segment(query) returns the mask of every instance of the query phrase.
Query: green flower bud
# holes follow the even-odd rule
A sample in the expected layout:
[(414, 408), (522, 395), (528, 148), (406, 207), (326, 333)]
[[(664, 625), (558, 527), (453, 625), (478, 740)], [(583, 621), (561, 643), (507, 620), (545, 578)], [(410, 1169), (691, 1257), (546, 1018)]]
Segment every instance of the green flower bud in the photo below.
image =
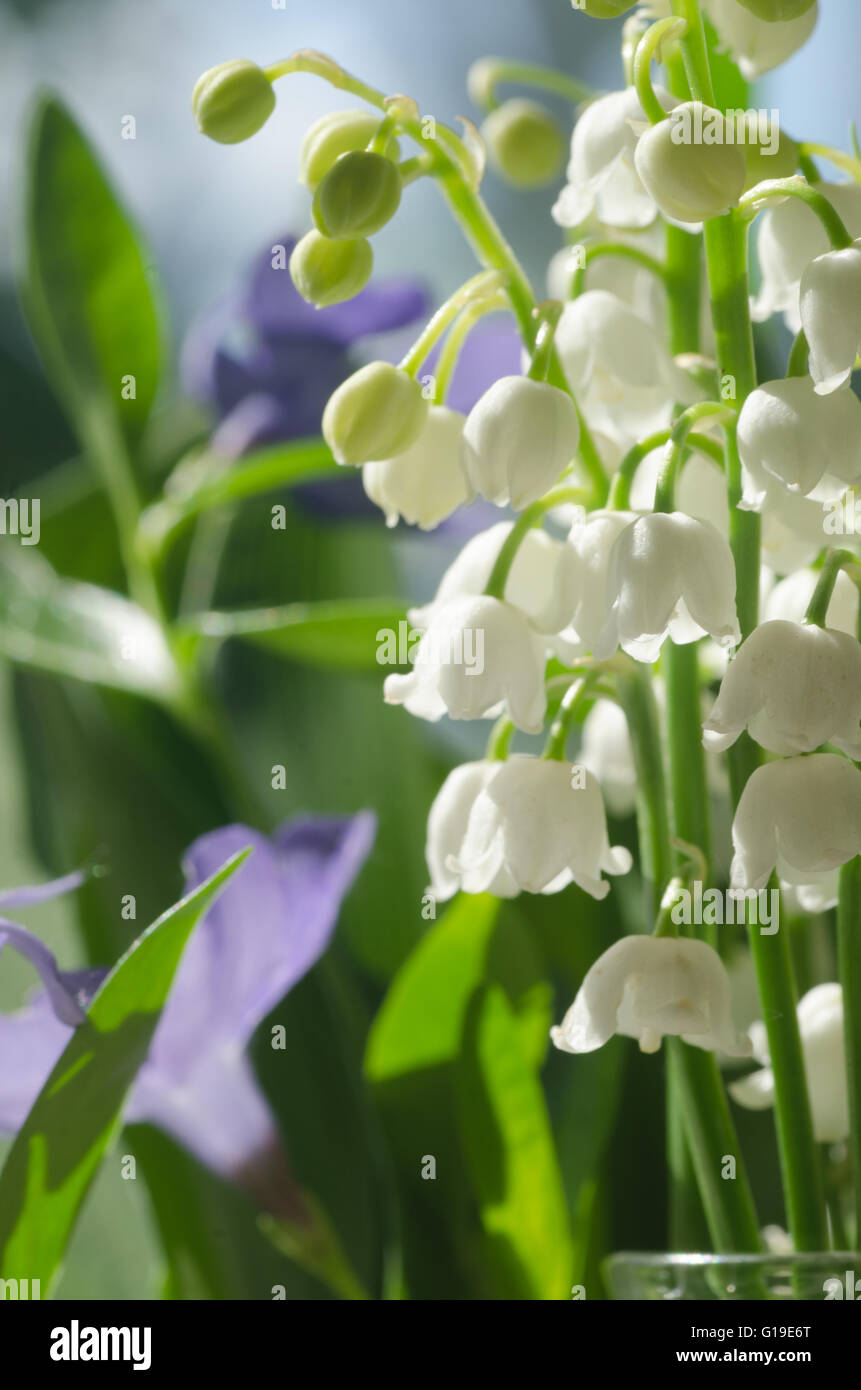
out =
[(746, 112), (746, 138), (744, 149), (747, 175), (745, 186), (746, 190), (765, 180), (786, 178), (794, 174), (798, 166), (799, 150), (797, 143), (780, 129), (776, 121), (769, 120), (763, 127), (756, 112)]
[(327, 403), (322, 419), (322, 433), (338, 464), (357, 465), (401, 454), (416, 441), (426, 422), (429, 406), (418, 383), (400, 369), (387, 362), (375, 361), (360, 369), (339, 386)]
[(312, 206), (312, 215), (318, 230), (332, 239), (354, 239), (368, 236), (378, 231), (394, 216), (400, 203), (402, 184), (398, 167), (382, 155), (363, 151), (343, 154), (323, 178), (315, 193)]
[(575, 9), (597, 18), (617, 18), (633, 8), (639, 0), (571, 0)]
[(363, 289), (369, 280), (373, 266), (373, 253), (368, 240), (330, 240), (313, 229), (298, 242), (290, 258), (289, 267), (293, 282), (303, 298), (320, 308), (350, 299)]
[(645, 188), (664, 215), (680, 222), (697, 223), (722, 214), (737, 202), (745, 188), (746, 165), (743, 147), (735, 142), (735, 132), (722, 113), (700, 102), (681, 103), (666, 119), (651, 127), (637, 142), (634, 159), (635, 167)]
[(768, 22), (776, 22), (793, 20), (801, 16), (813, 7), (815, 0), (739, 0), (740, 4), (758, 18)]
[(503, 103), (489, 114), (482, 126), (481, 132), (493, 165), (504, 178), (516, 187), (536, 188), (551, 182), (558, 174), (566, 158), (567, 143), (564, 133), (554, 117), (541, 104), (525, 99), (512, 99)]
[(253, 135), (264, 125), (275, 107), (275, 96), (268, 78), (260, 67), (248, 60), (232, 60), (211, 68), (199, 78), (192, 92), (192, 109), (199, 131), (218, 142), (228, 144), (241, 142)]
[[(300, 155), (300, 179), (313, 192), (338, 158), (346, 153), (365, 149), (374, 137), (382, 119), (378, 113), (362, 109), (352, 109), (327, 114), (315, 122), (306, 132)], [(394, 160), (399, 159), (399, 147), (396, 138), (391, 135), (384, 151), (387, 158)]]

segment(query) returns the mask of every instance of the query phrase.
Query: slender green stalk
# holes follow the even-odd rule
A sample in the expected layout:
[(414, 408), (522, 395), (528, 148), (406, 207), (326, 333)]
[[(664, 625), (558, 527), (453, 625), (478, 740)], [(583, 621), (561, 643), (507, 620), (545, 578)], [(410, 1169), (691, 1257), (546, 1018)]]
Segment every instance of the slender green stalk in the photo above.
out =
[(419, 370), (438, 340), (464, 309), (486, 298), (494, 299), (500, 290), (505, 288), (505, 278), (499, 271), (483, 271), (466, 282), (445, 301), (432, 317), (400, 362), (400, 368), (413, 376)]
[(493, 567), (484, 592), (488, 595), (502, 600), (508, 576), (519, 548), (528, 532), (539, 524), (548, 511), (567, 502), (583, 503), (584, 496), (581, 490), (567, 486), (560, 486), (526, 508), (518, 517), (501, 548)]
[(836, 583), (841, 571), (847, 567), (861, 576), (861, 563), (858, 556), (849, 551), (831, 548), (824, 562), (817, 583), (806, 612), (805, 621), (823, 628), (827, 626), (827, 616)]
[(596, 241), (583, 248), (582, 264), (578, 266), (572, 279), (570, 290), (570, 299), (576, 299), (584, 291), (587, 268), (597, 260), (610, 256), (631, 261), (649, 272), (662, 281), (666, 278), (666, 268), (660, 260), (639, 248), (619, 242)]
[(447, 334), (438, 358), (435, 374), (435, 403), (440, 404), (445, 400), (456, 368), (460, 353), (471, 330), (483, 317), (492, 312), (508, 309), (509, 305), (506, 297), (501, 294), (479, 300), (463, 310)]
[(657, 483), (654, 507), (655, 511), (669, 513), (675, 509), (675, 487), (682, 464), (688, 437), (694, 425), (704, 419), (722, 419), (731, 414), (725, 406), (712, 402), (699, 402), (680, 413), (672, 428), (662, 468)]
[(646, 919), (653, 922), (658, 914), (663, 893), (671, 872), (670, 832), (667, 811), (666, 783), (658, 712), (652, 687), (651, 672), (648, 667), (631, 662), (628, 670), (616, 678), (619, 700), (626, 717), (637, 777), (637, 817), (641, 867), (646, 895)]
[(655, 22), (643, 33), (635, 50), (633, 64), (633, 78), (642, 109), (652, 124), (659, 124), (667, 115), (653, 88), (651, 76), (651, 63), (659, 51), (662, 43), (681, 37), (686, 28), (685, 22), (673, 17)]
[(467, 78), (469, 94), (477, 106), (485, 112), (494, 109), (500, 104), (496, 88), (504, 83), (526, 86), (561, 97), (576, 105), (591, 100), (595, 93), (590, 87), (564, 72), (536, 64), (503, 58), (489, 56), (480, 59), (472, 65)]
[(850, 1152), (855, 1218), (855, 1244), (861, 1242), (861, 857), (856, 857), (841, 869), (837, 921), (839, 977), (842, 985), (845, 1048), (849, 1101), (850, 1129)]
[(793, 197), (805, 203), (819, 218), (828, 236), (833, 250), (844, 250), (853, 244), (853, 238), (831, 202), (822, 193), (811, 187), (803, 177), (796, 175), (789, 178), (763, 181), (739, 200), (738, 208), (743, 215), (757, 212), (768, 199)]

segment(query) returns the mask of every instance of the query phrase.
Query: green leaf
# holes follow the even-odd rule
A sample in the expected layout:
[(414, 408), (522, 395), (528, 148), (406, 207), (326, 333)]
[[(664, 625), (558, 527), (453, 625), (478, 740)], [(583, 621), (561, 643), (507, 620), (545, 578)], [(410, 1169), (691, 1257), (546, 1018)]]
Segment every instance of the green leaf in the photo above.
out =
[(487, 1256), (499, 1278), (501, 1297), (553, 1300), (568, 1296), (573, 1256), (565, 1197), (549, 1120), (539, 1080), (526, 1057), (512, 1010), (500, 986), (485, 986), (476, 993), (469, 1008), (462, 1055), (457, 1067), (457, 1095), (460, 1132), (479, 1205), (487, 1244)]
[(248, 851), (235, 855), (211, 878), (155, 921), (115, 966), (93, 1000), (84, 1023), (76, 1029), (36, 1101), (11, 1150), (0, 1179), (0, 1277), (39, 1279), (46, 1290), (56, 1273), (86, 1194), (117, 1127), (125, 1096), (145, 1058), (186, 943), (194, 927), (229, 878), (247, 856)]
[(338, 468), (328, 447), (320, 437), (272, 446), (250, 454), (239, 462), (205, 451), (192, 453), (180, 462), (166, 483), (164, 497), (147, 508), (140, 520), (140, 540), (152, 556), (157, 557), (175, 535), (197, 516), (208, 510), (338, 473)]
[[(52, 377), (81, 436), (90, 445), (99, 440), (98, 455), (118, 426), (127, 444), (136, 442), (147, 420), (157, 388), (161, 351), (159, 325), (144, 254), (128, 219), (85, 136), (61, 102), (51, 95), (40, 101), (32, 120), (26, 205), (27, 259), (25, 293), (30, 322)], [(133, 398), (128, 388), (129, 378), (134, 378)]]
[(143, 609), (119, 594), (89, 584), (61, 579), (41, 557), (22, 548), (7, 546), (0, 561), (0, 654), (18, 663), (53, 673), (145, 695), (168, 703), (180, 693), (174, 660), (158, 625)]
[[(296, 603), (281, 607), (242, 612), (210, 612), (188, 619), (182, 626), (206, 637), (220, 639), (239, 637), (253, 642), (287, 658), (313, 666), (341, 670), (378, 672), (382, 676), (384, 664), (396, 669), (398, 656), (406, 656), (406, 640), (410, 630), (403, 607), (397, 599), (382, 598)], [(387, 663), (378, 659), (382, 644), (387, 642), (392, 646), (396, 659)], [(399, 624), (403, 624), (401, 650), (397, 651)]]

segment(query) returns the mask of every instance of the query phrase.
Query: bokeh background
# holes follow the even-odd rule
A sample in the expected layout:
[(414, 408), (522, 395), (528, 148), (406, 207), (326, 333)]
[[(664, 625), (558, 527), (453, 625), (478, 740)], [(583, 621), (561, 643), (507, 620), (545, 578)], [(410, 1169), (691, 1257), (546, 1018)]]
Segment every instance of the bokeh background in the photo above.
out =
[[(46, 86), (61, 93), (89, 135), (144, 234), (162, 285), (175, 355), (193, 322), (225, 297), (261, 248), (308, 225), (307, 193), (296, 182), (297, 155), (306, 126), (342, 101), (320, 82), (304, 76), (278, 84), (278, 113), (253, 142), (228, 149), (200, 139), (190, 116), (189, 93), (200, 71), (233, 56), (269, 63), (299, 47), (322, 48), (377, 86), (414, 95), (422, 111), (445, 120), (472, 112), (464, 83), (473, 59), (489, 52), (561, 66), (599, 90), (619, 85), (618, 27), (572, 17), (568, 0), (413, 0), (287, 0), (284, 8), (259, 0), (0, 0), (0, 374), (0, 496), (62, 464), (74, 447), (33, 351), (16, 300), (23, 128), (34, 92)], [(291, 789), (272, 817), (302, 810), (349, 811), (373, 803), (383, 816), (377, 852), (341, 924), (346, 948), (370, 990), (381, 989), (419, 934), (424, 814), (451, 754), (451, 734), (412, 729), (402, 712), (384, 712), (373, 684), (313, 677), (245, 652), (218, 673), (238, 745), (263, 786), (272, 762), (291, 767)], [(179, 882), (178, 853), (197, 830), (220, 819), (213, 794), (199, 818), (172, 803), (147, 762), (146, 731), (138, 727), (116, 742), (121, 699), (107, 712), (100, 696), (36, 677), (17, 677), (0, 664), (0, 886), (32, 882), (75, 863), (75, 855), (106, 852), (116, 880), (154, 914), (171, 901)], [(390, 546), (382, 528), (311, 520), (287, 559), (239, 522), (231, 540), (221, 601), (233, 604), (392, 588), (423, 598), (450, 556), (452, 541), (407, 537)], [(810, 44), (756, 89), (755, 104), (779, 108), (784, 129), (808, 139), (844, 145), (857, 102), (861, 12), (858, 0), (821, 0), (821, 22)], [(153, 1297), (161, 1263), (143, 1183), (122, 1181), (117, 1161), (105, 1164), (70, 1251), (61, 1297)], [(417, 274), (438, 300), (474, 271), (474, 263), (432, 187), (411, 187), (396, 221), (375, 240), (377, 275)], [(556, 190), (514, 194), (490, 174), (485, 195), (537, 284), (560, 240), (548, 213)], [(106, 515), (85, 499), (50, 536), (54, 553), (76, 551), (91, 577), (108, 583), (115, 568)], [(77, 908), (65, 901), (26, 915), (69, 965), (82, 959)], [(90, 950), (120, 946), (106, 898), (97, 885), (83, 894)], [(29, 981), (25, 969), (4, 957), (0, 971), (0, 1007), (11, 1007)], [(213, 1196), (216, 1246), (234, 1218), (230, 1195)], [(637, 1178), (628, 1173), (615, 1205), (637, 1205)], [(166, 420), (178, 394), (169, 380), (164, 402)], [(136, 139), (121, 138), (126, 116), (136, 119)]]

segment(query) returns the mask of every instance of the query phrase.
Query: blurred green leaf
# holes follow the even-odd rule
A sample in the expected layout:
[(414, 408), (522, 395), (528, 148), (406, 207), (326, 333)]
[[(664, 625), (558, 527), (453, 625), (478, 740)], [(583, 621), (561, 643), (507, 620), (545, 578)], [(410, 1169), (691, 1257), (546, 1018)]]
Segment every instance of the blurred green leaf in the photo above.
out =
[(178, 531), (203, 512), (263, 494), (336, 474), (338, 468), (328, 447), (321, 438), (315, 437), (265, 448), (248, 455), (239, 462), (205, 451), (196, 451), (182, 459), (165, 483), (165, 496), (146, 509), (140, 520), (140, 542), (156, 557)]
[(143, 694), (153, 699), (169, 701), (178, 695), (178, 679), (172, 656), (158, 625), (138, 606), (122, 596), (94, 585), (60, 579), (42, 557), (9, 543), (0, 558), (0, 653), (17, 663), (77, 679)]
[(157, 390), (161, 352), (159, 324), (145, 258), (129, 221), (86, 138), (62, 103), (51, 95), (41, 99), (34, 113), (30, 134), (26, 214), (27, 254), (25, 300), (30, 322), (52, 377), (81, 438), (105, 468), (115, 443), (134, 444), (145, 425)]
[(397, 599), (380, 598), (296, 603), (281, 607), (241, 612), (209, 612), (186, 619), (182, 626), (204, 636), (217, 639), (237, 637), (246, 639), (293, 660), (314, 666), (342, 670), (383, 672), (377, 656), (383, 634), (391, 633), (397, 642), (399, 623), (406, 623), (405, 610)]
[(93, 1000), (84, 1023), (76, 1029), (36, 1101), (11, 1150), (0, 1178), (0, 1277), (39, 1279), (47, 1291), (61, 1260), (83, 1200), (117, 1126), (121, 1107), (132, 1081), (145, 1058), (188, 937), (225, 882), (246, 857), (246, 852), (236, 855), (196, 891), (176, 904), (147, 929), (110, 973)]
[(525, 1055), (513, 1012), (500, 986), (484, 986), (475, 993), (468, 1010), (463, 1047), (456, 1074), (458, 1120), (463, 1144), (480, 1207), (488, 1261), (493, 1265), (500, 1284), (499, 1297), (554, 1300), (566, 1297), (570, 1285), (573, 1255), (564, 1192), (540, 1081)]

